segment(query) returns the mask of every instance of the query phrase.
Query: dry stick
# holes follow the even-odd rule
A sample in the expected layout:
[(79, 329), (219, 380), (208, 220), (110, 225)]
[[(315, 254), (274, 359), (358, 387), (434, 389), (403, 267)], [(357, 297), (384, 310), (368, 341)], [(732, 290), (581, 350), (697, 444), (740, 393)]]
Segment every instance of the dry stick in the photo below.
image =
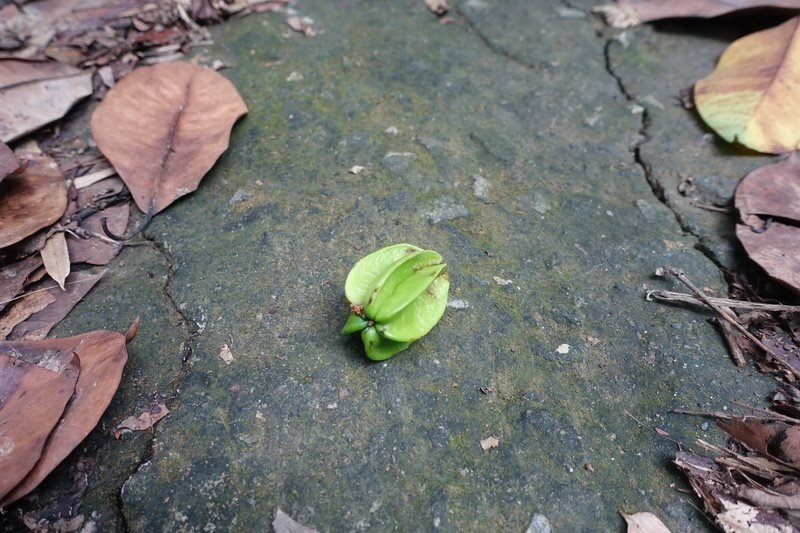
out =
[(741, 348), (738, 344), (732, 326), (727, 321), (721, 320), (716, 320), (730, 351), (731, 357), (737, 366), (744, 366), (746, 362)]
[(799, 419), (785, 415), (766, 409), (748, 405), (742, 402), (741, 402), (735, 400), (731, 402), (737, 406), (752, 410), (775, 418), (776, 419), (796, 424), (800, 423)]
[[(754, 310), (785, 312), (800, 312), (800, 306), (794, 306), (778, 304), (771, 304), (707, 296), (706, 297), (709, 301), (724, 306), (732, 308), (740, 308)], [(647, 292), (645, 297), (648, 302), (654, 300), (668, 302), (678, 302), (702, 305), (704, 302), (700, 299), (690, 294), (663, 290), (651, 290)]]
[(800, 371), (796, 370), (786, 363), (771, 349), (739, 323), (728, 308), (722, 307), (714, 303), (698, 288), (689, 280), (683, 272), (673, 267), (666, 266), (666, 270), (673, 274), (679, 280), (692, 290), (697, 296), (701, 300), (715, 311), (720, 317), (728, 322), (753, 342), (778, 363), (784, 366), (795, 378), (800, 379)]

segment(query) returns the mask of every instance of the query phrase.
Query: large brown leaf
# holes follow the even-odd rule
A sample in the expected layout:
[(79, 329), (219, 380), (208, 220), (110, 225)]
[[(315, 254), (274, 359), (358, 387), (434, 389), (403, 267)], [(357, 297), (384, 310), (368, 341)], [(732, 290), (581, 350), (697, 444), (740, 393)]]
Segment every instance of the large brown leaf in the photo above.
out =
[(125, 337), (117, 332), (100, 330), (73, 337), (32, 341), (0, 341), (0, 353), (12, 353), (26, 361), (36, 362), (44, 357), (61, 357), (65, 354), (75, 354), (80, 361), (80, 372), (75, 389), (75, 395), (67, 406), (60, 421), (48, 438), (40, 459), (24, 480), (0, 501), (0, 505), (6, 506), (30, 492), (86, 437), (97, 424), (117, 389), (127, 357)]
[(610, 25), (620, 28), (635, 26), (643, 22), (669, 18), (687, 17), (710, 18), (740, 10), (762, 7), (793, 9), (800, 9), (800, 5), (797, 0), (618, 0), (615, 4), (600, 6), (594, 10), (604, 15)]
[(740, 212), (742, 224), (737, 225), (736, 232), (749, 256), (769, 274), (800, 291), (800, 207), (800, 158), (794, 153), (783, 161), (757, 169), (744, 178), (737, 188), (735, 198), (735, 203)]
[(92, 74), (70, 66), (54, 62), (29, 61), (14, 59), (0, 59), (0, 129), (0, 141), (10, 142), (64, 116), (75, 103), (83, 98), (92, 94)]
[(16, 243), (37, 231), (58, 221), (67, 207), (67, 196), (65, 180), (56, 163), (46, 156), (36, 156), (29, 159), (28, 165), (24, 172), (6, 177), (0, 184), (0, 248)]
[(65, 354), (63, 368), (46, 368), (24, 361), (6, 353), (0, 353), (0, 473), (0, 501), (34, 468), (41, 456), (48, 436), (59, 420), (67, 403), (74, 393), (79, 373), (79, 360), (70, 354)]
[(117, 83), (108, 93), (93, 115), (91, 121), (92, 132), (99, 148), (114, 166), (130, 190), (138, 207), (149, 216), (158, 213), (178, 198), (196, 189), (200, 181), (228, 146), (231, 127), (247, 110), (246, 105), (232, 84), (216, 72), (190, 63), (174, 62), (136, 69)]

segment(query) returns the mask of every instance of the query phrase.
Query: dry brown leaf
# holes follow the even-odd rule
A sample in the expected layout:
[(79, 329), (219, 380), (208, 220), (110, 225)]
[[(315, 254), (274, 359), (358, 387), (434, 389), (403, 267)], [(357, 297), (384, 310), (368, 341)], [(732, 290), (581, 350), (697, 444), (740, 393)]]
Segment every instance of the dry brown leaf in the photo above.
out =
[(91, 121), (92, 132), (99, 148), (114, 166), (130, 190), (138, 207), (149, 216), (158, 213), (178, 198), (196, 189), (200, 181), (228, 146), (230, 131), (234, 123), (247, 112), (246, 105), (230, 81), (212, 70), (188, 63), (177, 62), (139, 68), (120, 80), (108, 93), (93, 115)]
[(70, 258), (66, 240), (63, 232), (58, 231), (49, 236), (40, 252), (44, 266), (50, 276), (59, 286), (63, 290), (65, 290), (64, 283), (70, 272)]
[(740, 420), (742, 419), (732, 419), (728, 421), (721, 421), (717, 422), (718, 427), (736, 439), (763, 455), (769, 457), (768, 447), (770, 442), (785, 428), (785, 424), (775, 423), (766, 423), (752, 419)]
[(54, 352), (59, 354), (76, 355), (80, 362), (80, 373), (75, 388), (75, 394), (67, 406), (60, 421), (48, 439), (40, 459), (25, 479), (0, 501), (0, 505), (6, 506), (34, 489), (91, 431), (97, 424), (117, 389), (127, 357), (124, 336), (116, 332), (100, 330), (73, 337), (33, 341), (0, 341), (0, 353), (14, 353), (25, 361), (34, 362)]
[(47, 291), (55, 298), (54, 302), (16, 326), (7, 338), (17, 340), (23, 339), (36, 340), (45, 338), (49, 331), (65, 317), (101, 278), (105, 274), (105, 270), (98, 273), (90, 271), (80, 271), (72, 273), (67, 279), (65, 285), (66, 290), (62, 291), (58, 289), (56, 284), (51, 280), (44, 280), (30, 286), (30, 292), (37, 291)]
[(432, 12), (438, 16), (443, 16), (448, 12), (449, 8), (447, 0), (423, 0), (428, 9)]
[[(96, 236), (89, 236), (83, 239), (71, 234), (66, 238), (69, 251), (69, 256), (72, 263), (86, 263), (94, 265), (107, 265), (121, 250), (124, 244), (117, 242), (110, 242)], [(130, 206), (127, 202), (104, 209), (86, 218), (79, 224), (81, 228), (95, 235), (103, 235), (102, 219), (106, 219), (107, 226), (114, 234), (119, 235), (123, 234), (127, 228), (130, 212)]]
[[(740, 217), (743, 223), (737, 225), (736, 232), (749, 256), (771, 276), (784, 282), (796, 290), (800, 290), (800, 256), (797, 252), (800, 248), (800, 199), (800, 158), (793, 152), (788, 158), (780, 162), (757, 169), (746, 176), (736, 189), (735, 203), (740, 212)], [(779, 221), (769, 220), (773, 217), (793, 222), (793, 226)]]
[(47, 369), (18, 359), (0, 348), (0, 427), (0, 472), (0, 501), (34, 468), (41, 456), (48, 436), (58, 422), (75, 389), (79, 373), (79, 364), (77, 358), (70, 355), (62, 368)]
[(37, 156), (31, 158), (24, 172), (6, 177), (0, 184), (0, 248), (15, 244), (37, 231), (57, 222), (66, 209), (67, 199), (65, 180), (56, 163), (47, 156)]
[(480, 444), (482, 451), (486, 451), (490, 449), (498, 447), (500, 442), (497, 438), (493, 436), (488, 437), (480, 440)]
[(668, 18), (690, 17), (711, 18), (735, 11), (760, 7), (767, 7), (791, 9), (800, 9), (797, 0), (617, 0), (616, 3), (597, 7), (592, 10), (601, 14), (605, 17), (608, 24), (617, 28), (624, 28), (634, 26), (644, 22)]
[(19, 169), (20, 165), (19, 161), (10, 148), (4, 143), (0, 141), (0, 182), (6, 177)]
[(786, 153), (797, 149), (800, 141), (800, 17), (795, 17), (776, 27), (750, 34), (732, 43), (721, 57), (714, 71), (695, 85), (694, 100), (698, 111), (703, 120), (728, 142), (737, 142), (756, 151), (770, 153)]
[(14, 59), (0, 59), (0, 100), (4, 101), (0, 109), (0, 141), (10, 142), (64, 116), (76, 102), (92, 94), (92, 74), (70, 66), (55, 62), (30, 61)]
[(27, 283), (31, 274), (42, 265), (40, 254), (35, 254), (21, 260), (0, 267), (0, 311), (2, 311), (16, 296), (20, 294)]
[(272, 523), (273, 529), (275, 533), (318, 533), (315, 529), (303, 525), (297, 522), (279, 508), (276, 508), (275, 517)]
[(17, 325), (23, 322), (55, 301), (56, 299), (51, 291), (42, 291), (32, 293), (16, 301), (0, 318), (0, 339), (5, 340)]
[(118, 425), (114, 432), (115, 439), (119, 439), (124, 431), (140, 431), (148, 429), (152, 427), (160, 420), (170, 413), (169, 409), (162, 403), (159, 404), (144, 412), (137, 416), (131, 416), (127, 418)]
[(628, 526), (627, 533), (670, 533), (670, 531), (660, 519), (650, 512), (639, 512), (631, 514), (619, 512), (625, 520)]

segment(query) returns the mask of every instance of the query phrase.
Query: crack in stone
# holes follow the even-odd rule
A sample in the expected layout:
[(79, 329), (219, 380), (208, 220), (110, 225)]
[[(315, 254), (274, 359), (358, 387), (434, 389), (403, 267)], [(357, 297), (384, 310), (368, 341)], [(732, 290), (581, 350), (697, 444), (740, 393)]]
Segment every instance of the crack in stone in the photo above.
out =
[(459, 14), (461, 14), (468, 30), (477, 36), (483, 43), (487, 47), (494, 53), (524, 68), (533, 70), (538, 68), (538, 66), (524, 61), (497, 45), (489, 38), (484, 34), (480, 30), (474, 23), (468, 14), (464, 12), (462, 6), (465, 4), (459, 4), (457, 10)]
[[(696, 242), (694, 247), (719, 268), (723, 266), (715, 255), (703, 242), (703, 238), (694, 231), (680, 212), (669, 202), (664, 187), (654, 176), (651, 165), (645, 160), (642, 154), (642, 146), (651, 140), (650, 133), (650, 128), (652, 124), (652, 116), (645, 107), (642, 113), (641, 127), (638, 132), (639, 138), (631, 149), (634, 161), (641, 168), (653, 194), (661, 203), (671, 211), (681, 230), (695, 238)], [(629, 90), (621, 76), (615, 71), (611, 57), (611, 47), (617, 42), (615, 38), (606, 39), (603, 50), (605, 68), (608, 74), (615, 80), (620, 92), (629, 103), (637, 103), (636, 94)]]
[[(143, 233), (142, 237), (145, 243), (161, 256), (167, 268), (167, 275), (162, 291), (165, 300), (170, 313), (178, 318), (178, 324), (184, 332), (184, 338), (181, 357), (181, 365), (177, 373), (170, 383), (171, 392), (166, 399), (174, 401), (171, 410), (175, 411), (180, 393), (180, 387), (191, 368), (190, 360), (193, 350), (194, 343), (201, 333), (200, 329), (187, 313), (181, 309), (175, 300), (173, 290), (176, 268), (175, 259), (164, 244)], [(156, 433), (154, 432), (147, 443), (145, 450), (137, 463), (130, 470), (127, 476), (116, 492), (115, 504), (120, 528), (124, 533), (131, 531), (125, 512), (125, 507), (123, 495), (125, 486), (142, 467), (152, 460), (155, 454)]]

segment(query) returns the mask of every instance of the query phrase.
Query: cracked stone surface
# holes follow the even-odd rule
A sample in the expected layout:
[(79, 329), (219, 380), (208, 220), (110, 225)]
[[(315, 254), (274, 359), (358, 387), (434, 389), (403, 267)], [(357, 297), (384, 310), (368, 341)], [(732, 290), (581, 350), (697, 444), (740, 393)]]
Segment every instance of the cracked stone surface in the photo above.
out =
[[(207, 55), (234, 67), (224, 71), (241, 92), (251, 111), (234, 129), (231, 147), (196, 191), (152, 220), (144, 246), (129, 247), (94, 291), (56, 333), (65, 334), (99, 328), (125, 329), (136, 314), (144, 318), (119, 393), (99, 427), (36, 494), (40, 502), (69, 492), (84, 472), (89, 484), (78, 510), (104, 531), (264, 531), (278, 506), (299, 521), (322, 530), (524, 530), (535, 523), (560, 531), (621, 530), (619, 511), (654, 511), (675, 531), (706, 529), (707, 523), (672, 485), (686, 487), (670, 463), (676, 445), (651, 429), (660, 426), (676, 441), (721, 440), (718, 431), (701, 431), (699, 419), (669, 413), (672, 408), (714, 409), (769, 392), (773, 383), (750, 368), (736, 369), (705, 314), (644, 302), (644, 288), (679, 288), (651, 274), (664, 263), (684, 269), (697, 284), (721, 292), (725, 285), (713, 261), (735, 261), (726, 218), (696, 208), (674, 191), (681, 174), (690, 173), (721, 201), (744, 171), (764, 161), (704, 140), (704, 127), (672, 101), (679, 90), (709, 70), (725, 42), (680, 26), (668, 31), (639, 28), (621, 39), (586, 13), (592, 2), (466, 0), (456, 3), (454, 24), (440, 25), (421, 3), (305, 0), (296, 8), (314, 19), (319, 33), (313, 40), (288, 32), (281, 14), (253, 16), (218, 27)], [(338, 336), (348, 311), (342, 294), (345, 276), (358, 257), (393, 242), (409, 242), (440, 251), (450, 266), (451, 305), (435, 330), (399, 356), (378, 365), (365, 360), (359, 341)], [(114, 424), (146, 407), (155, 395), (163, 396), (172, 412), (154, 431), (110, 438)], [(492, 185), (484, 199), (473, 192), (475, 175)], [(483, 452), (480, 439), (499, 438), (499, 447)], [(226, 343), (235, 359), (227, 365), (217, 354)]]

